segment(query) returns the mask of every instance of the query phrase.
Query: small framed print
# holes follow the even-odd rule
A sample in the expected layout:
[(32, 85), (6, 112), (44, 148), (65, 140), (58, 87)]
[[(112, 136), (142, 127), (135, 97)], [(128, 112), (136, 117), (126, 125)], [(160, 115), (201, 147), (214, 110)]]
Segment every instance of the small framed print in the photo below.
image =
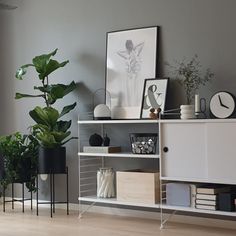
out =
[(150, 27), (109, 32), (107, 34), (107, 44), (106, 67), (106, 89), (110, 95), (111, 113), (112, 119), (140, 119), (140, 111), (142, 99), (142, 91), (145, 78), (152, 78), (156, 77), (158, 38), (159, 26)]
[(161, 79), (155, 78), (151, 79), (145, 79), (143, 91), (142, 103), (140, 117), (141, 119), (145, 119), (149, 118), (150, 110), (152, 108), (156, 109), (161, 108), (162, 113), (165, 109), (166, 98), (169, 78), (168, 80), (168, 78)]

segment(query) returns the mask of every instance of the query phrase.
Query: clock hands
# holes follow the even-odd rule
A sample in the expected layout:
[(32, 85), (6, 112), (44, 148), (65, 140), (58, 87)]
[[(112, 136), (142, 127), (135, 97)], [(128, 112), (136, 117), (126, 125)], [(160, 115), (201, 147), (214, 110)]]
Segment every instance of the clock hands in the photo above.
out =
[(220, 95), (218, 95), (219, 101), (221, 106), (225, 108), (229, 109), (229, 107), (223, 104), (221, 99)]

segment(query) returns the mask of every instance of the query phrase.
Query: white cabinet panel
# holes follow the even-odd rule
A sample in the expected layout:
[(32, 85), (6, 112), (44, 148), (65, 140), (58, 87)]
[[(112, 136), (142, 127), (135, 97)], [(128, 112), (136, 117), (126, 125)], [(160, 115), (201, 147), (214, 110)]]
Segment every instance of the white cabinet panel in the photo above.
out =
[[(174, 177), (191, 178), (202, 179), (207, 178), (207, 169), (206, 150), (206, 146), (205, 123), (162, 123), (161, 126), (161, 136), (162, 168), (162, 177)], [(162, 151), (164, 147), (168, 148), (167, 152)]]
[(207, 148), (208, 164), (209, 180), (216, 181), (220, 183), (228, 183), (236, 184), (236, 123), (207, 123)]

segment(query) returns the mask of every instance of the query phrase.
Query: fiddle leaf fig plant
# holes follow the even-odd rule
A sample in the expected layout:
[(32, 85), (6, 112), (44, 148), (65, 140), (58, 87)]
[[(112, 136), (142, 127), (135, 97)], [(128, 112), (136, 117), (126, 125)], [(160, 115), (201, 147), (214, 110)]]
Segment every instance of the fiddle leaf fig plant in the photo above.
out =
[(36, 137), (39, 142), (41, 146), (51, 148), (61, 146), (68, 142), (70, 140), (78, 137), (69, 137), (72, 132), (68, 131), (71, 125), (71, 121), (64, 121), (60, 119), (63, 116), (68, 113), (76, 107), (76, 101), (72, 104), (65, 106), (60, 112), (56, 109), (52, 107), (58, 99), (61, 99), (68, 94), (73, 91), (76, 87), (75, 81), (73, 81), (67, 85), (58, 83), (59, 84), (49, 84), (49, 75), (58, 69), (63, 67), (69, 63), (68, 60), (61, 62), (61, 63), (51, 58), (56, 54), (58, 49), (55, 49), (53, 52), (34, 57), (31, 64), (27, 64), (22, 66), (17, 70), (16, 74), (16, 78), (20, 80), (24, 79), (26, 74), (29, 67), (33, 67), (37, 72), (39, 81), (41, 82), (41, 86), (34, 86), (33, 88), (38, 94), (32, 94), (16, 93), (15, 97), (16, 99), (27, 98), (34, 98), (38, 97), (44, 99), (46, 106), (44, 107), (40, 107), (38, 106), (29, 112), (29, 114), (36, 123), (33, 127)]

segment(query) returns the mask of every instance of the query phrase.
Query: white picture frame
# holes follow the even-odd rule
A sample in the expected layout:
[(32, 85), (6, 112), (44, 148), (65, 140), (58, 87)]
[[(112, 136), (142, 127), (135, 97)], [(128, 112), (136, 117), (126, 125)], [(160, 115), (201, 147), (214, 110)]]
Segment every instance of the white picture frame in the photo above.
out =
[(106, 99), (107, 104), (110, 104), (111, 110), (111, 115), (112, 119), (140, 119), (140, 111), (142, 100), (142, 93), (144, 80), (147, 78), (152, 78), (156, 77), (158, 41), (158, 35), (159, 29), (158, 25), (153, 27), (147, 27), (143, 28), (109, 32), (107, 34), (106, 70), (106, 89), (110, 95), (110, 100)]

